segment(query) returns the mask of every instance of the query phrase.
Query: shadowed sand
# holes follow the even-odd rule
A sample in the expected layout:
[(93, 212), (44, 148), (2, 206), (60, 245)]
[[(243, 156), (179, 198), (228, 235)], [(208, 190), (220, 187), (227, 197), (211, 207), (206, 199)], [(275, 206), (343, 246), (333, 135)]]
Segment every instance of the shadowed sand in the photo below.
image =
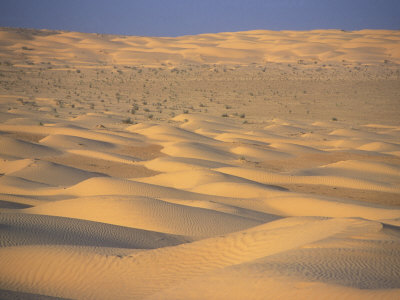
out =
[(367, 30), (351, 32), (336, 30), (317, 30), (308, 32), (262, 31), (210, 34), (169, 38), (118, 36), (56, 31), (0, 28), (0, 299), (395, 299), (400, 297), (400, 70), (399, 31)]

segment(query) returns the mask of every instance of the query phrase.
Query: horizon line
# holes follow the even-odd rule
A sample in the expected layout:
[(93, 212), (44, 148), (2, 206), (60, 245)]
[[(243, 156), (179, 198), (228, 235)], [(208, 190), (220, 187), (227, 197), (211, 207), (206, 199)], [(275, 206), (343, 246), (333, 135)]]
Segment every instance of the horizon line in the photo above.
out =
[(94, 32), (80, 31), (64, 29), (59, 29), (39, 28), (19, 26), (18, 27), (8, 26), (0, 26), (0, 28), (11, 29), (39, 30), (48, 31), (73, 32), (81, 33), (86, 34), (99, 34), (104, 35), (125, 36), (139, 37), (170, 38), (175, 38), (179, 37), (192, 36), (212, 34), (235, 33), (246, 32), (259, 31), (282, 32), (301, 32), (324, 31), (338, 31), (350, 33), (353, 32), (357, 32), (366, 30), (379, 31), (400, 31), (400, 29), (369, 28), (358, 29), (354, 30), (349, 30), (338, 28), (318, 28), (306, 30), (292, 29), (282, 29), (278, 30), (270, 29), (255, 29), (232, 31), (228, 31), (208, 32), (191, 34), (175, 35), (144, 35), (126, 34), (112, 33)]

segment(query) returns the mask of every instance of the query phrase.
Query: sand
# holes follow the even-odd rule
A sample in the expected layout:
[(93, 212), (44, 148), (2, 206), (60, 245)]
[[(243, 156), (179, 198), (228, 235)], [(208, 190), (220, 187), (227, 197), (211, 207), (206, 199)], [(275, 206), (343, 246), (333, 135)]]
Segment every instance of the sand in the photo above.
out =
[(400, 297), (400, 37), (399, 31), (367, 30), (348, 32), (339, 30), (291, 31), (256, 31), (185, 36), (176, 38), (119, 36), (57, 31), (0, 28), (0, 299), (395, 299)]

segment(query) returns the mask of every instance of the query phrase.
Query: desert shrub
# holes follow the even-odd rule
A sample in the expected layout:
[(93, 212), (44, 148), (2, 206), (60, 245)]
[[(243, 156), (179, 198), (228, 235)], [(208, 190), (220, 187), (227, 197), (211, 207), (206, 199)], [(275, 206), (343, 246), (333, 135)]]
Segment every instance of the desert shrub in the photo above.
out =
[(122, 123), (127, 124), (133, 124), (133, 122), (129, 116), (128, 118), (127, 118), (123, 120), (122, 119)]

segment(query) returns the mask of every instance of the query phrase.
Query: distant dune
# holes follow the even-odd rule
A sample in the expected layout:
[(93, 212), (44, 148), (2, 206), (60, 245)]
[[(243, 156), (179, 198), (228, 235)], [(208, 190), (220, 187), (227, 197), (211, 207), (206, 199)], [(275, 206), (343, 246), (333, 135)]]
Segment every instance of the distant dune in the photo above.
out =
[(66, 63), (70, 64), (83, 63), (132, 65), (136, 64), (148, 66), (162, 63), (175, 65), (179, 64), (198, 63), (212, 64), (216, 63), (235, 64), (241, 64), (275, 62), (297, 62), (298, 60), (311, 61), (338, 62), (344, 61), (373, 63), (382, 62), (386, 60), (400, 64), (400, 31), (380, 30), (345, 31), (339, 30), (287, 31), (274, 31), (260, 30), (229, 33), (203, 34), (191, 36), (173, 37), (154, 37), (124, 36), (57, 31), (0, 28), (0, 54), (3, 59), (29, 60), (38, 63), (43, 62)]

